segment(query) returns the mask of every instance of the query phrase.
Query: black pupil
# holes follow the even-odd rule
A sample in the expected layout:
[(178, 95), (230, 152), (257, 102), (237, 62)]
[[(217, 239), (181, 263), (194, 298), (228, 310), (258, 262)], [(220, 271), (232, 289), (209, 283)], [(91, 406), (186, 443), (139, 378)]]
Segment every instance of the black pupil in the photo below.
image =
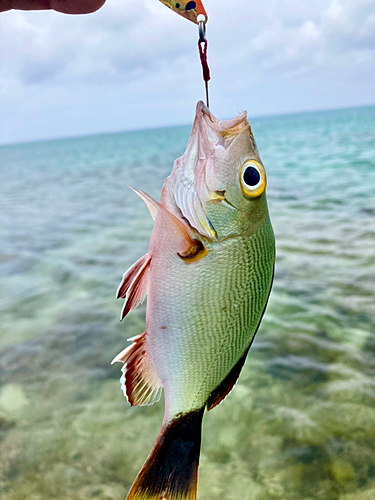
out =
[(259, 172), (255, 167), (251, 166), (250, 166), (246, 168), (246, 169), (243, 176), (244, 182), (249, 186), (254, 186), (258, 184), (261, 178)]

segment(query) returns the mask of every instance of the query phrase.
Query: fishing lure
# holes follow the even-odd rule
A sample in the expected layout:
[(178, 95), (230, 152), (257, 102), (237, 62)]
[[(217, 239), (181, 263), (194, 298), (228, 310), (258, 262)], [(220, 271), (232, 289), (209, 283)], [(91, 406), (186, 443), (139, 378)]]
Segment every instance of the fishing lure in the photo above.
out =
[(189, 20), (199, 25), (198, 16), (201, 15), (205, 17), (205, 22), (207, 22), (207, 14), (201, 0), (191, 1), (185, 1), (163, 0), (159, 0), (164, 4), (175, 12)]

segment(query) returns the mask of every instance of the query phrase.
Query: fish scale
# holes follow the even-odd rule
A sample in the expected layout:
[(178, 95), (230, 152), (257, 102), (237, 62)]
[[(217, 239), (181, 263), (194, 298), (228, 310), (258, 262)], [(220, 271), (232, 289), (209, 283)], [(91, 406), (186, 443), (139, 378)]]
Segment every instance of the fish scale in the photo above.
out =
[[(262, 227), (249, 238), (231, 238), (219, 245), (214, 246), (211, 254), (192, 268), (192, 264), (187, 266), (174, 254), (173, 247), (167, 249), (168, 241), (164, 241), (160, 246), (160, 254), (156, 252), (153, 258), (153, 263), (163, 275), (163, 283), (154, 283), (152, 269), (151, 274), (149, 301), (147, 333), (147, 342), (151, 355), (151, 359), (163, 382), (166, 399), (171, 402), (169, 408), (171, 414), (185, 412), (202, 406), (209, 395), (228, 373), (244, 352), (251, 341), (261, 317), (272, 279), (274, 256), (274, 240), (271, 224)], [(230, 348), (224, 357), (219, 355), (226, 338), (230, 340)], [(168, 327), (162, 333), (167, 337), (161, 340), (159, 336), (160, 326)], [(164, 309), (152, 306), (161, 302), (167, 303)], [(185, 334), (181, 336), (180, 325), (187, 325)], [(169, 297), (182, 297), (181, 302), (173, 301)], [(253, 271), (260, 268), (268, 272), (257, 273)], [(224, 266), (229, 260), (231, 265)]]

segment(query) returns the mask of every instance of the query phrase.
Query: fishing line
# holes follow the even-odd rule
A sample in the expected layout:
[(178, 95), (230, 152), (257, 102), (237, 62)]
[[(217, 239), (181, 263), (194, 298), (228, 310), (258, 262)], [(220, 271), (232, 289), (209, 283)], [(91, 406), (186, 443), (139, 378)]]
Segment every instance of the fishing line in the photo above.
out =
[(189, 1), (185, 0), (176, 1), (172, 0), (159, 0), (165, 5), (172, 10), (190, 21), (198, 25), (198, 35), (199, 33), (198, 44), (199, 54), (203, 72), (203, 78), (205, 85), (207, 107), (209, 107), (208, 81), (211, 79), (210, 72), (207, 61), (207, 49), (206, 26), (208, 19), (207, 14), (203, 5), (202, 0)]

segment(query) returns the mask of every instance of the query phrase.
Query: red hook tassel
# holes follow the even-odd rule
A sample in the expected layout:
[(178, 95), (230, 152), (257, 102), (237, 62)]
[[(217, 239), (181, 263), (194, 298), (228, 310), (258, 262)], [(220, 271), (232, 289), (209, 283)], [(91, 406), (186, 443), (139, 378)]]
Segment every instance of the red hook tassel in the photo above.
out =
[(203, 78), (206, 83), (210, 80), (210, 70), (207, 61), (207, 40), (202, 41), (204, 42), (198, 41), (199, 53), (203, 71)]

